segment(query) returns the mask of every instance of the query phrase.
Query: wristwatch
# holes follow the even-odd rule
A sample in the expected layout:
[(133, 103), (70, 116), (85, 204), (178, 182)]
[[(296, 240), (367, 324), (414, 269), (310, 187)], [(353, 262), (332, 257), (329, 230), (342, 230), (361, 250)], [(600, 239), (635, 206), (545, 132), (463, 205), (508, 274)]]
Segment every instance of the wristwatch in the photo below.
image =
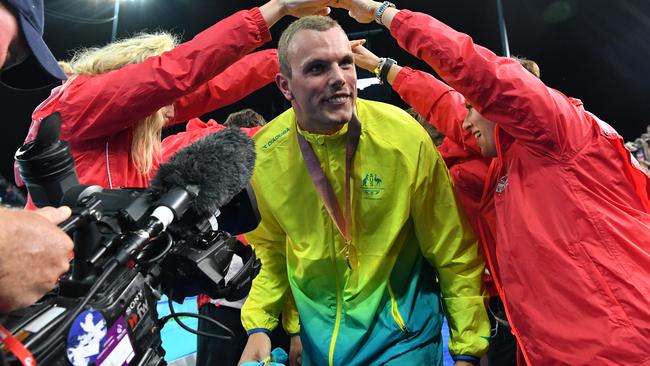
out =
[(381, 3), (381, 4), (377, 9), (374, 16), (375, 22), (383, 26), (382, 19), (383, 14), (387, 8), (391, 7), (395, 8), (395, 4), (392, 3), (388, 1), (385, 1)]

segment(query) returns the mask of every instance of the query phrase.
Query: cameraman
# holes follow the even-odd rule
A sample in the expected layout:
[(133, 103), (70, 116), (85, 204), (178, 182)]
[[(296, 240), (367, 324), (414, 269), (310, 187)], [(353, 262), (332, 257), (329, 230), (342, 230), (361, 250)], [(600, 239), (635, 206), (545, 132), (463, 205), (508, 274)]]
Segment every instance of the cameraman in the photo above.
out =
[[(73, 247), (71, 239), (55, 225), (70, 217), (70, 209), (66, 207), (57, 208), (48, 207), (33, 212), (29, 212), (0, 209), (0, 270), (0, 313), (5, 313), (32, 304), (53, 287), (60, 275), (68, 270), (68, 256)], [(63, 72), (58, 68), (56, 61), (42, 39), (43, 25), (43, 4), (41, 0), (34, 1), (14, 0), (0, 0), (0, 72), (25, 60), (31, 53), (43, 68), (37, 71), (46, 72), (50, 78), (65, 79)]]

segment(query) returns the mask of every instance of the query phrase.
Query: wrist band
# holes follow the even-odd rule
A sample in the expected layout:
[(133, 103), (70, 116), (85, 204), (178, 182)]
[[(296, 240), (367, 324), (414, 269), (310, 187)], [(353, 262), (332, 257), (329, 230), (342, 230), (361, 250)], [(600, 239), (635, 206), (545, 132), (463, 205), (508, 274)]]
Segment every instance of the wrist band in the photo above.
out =
[(380, 58), (379, 61), (373, 71), (374, 74), (376, 78), (380, 80), (380, 84), (381, 83), (380, 72), (382, 67), (386, 60), (385, 58)]
[(397, 64), (395, 60), (390, 58), (385, 58), (381, 66), (379, 71), (379, 75), (380, 83), (384, 83), (387, 82), (387, 77), (391, 67), (396, 64)]
[(376, 23), (383, 25), (382, 20), (383, 13), (384, 13), (387, 8), (391, 7), (395, 8), (395, 4), (392, 3), (388, 1), (384, 1), (377, 9), (375, 13), (375, 17), (374, 18)]

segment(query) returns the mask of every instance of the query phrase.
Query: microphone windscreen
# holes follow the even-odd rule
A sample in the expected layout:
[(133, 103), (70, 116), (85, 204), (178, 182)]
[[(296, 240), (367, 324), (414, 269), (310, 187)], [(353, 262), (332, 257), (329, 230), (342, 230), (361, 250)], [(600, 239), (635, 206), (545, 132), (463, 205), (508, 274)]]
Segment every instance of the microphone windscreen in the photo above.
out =
[(191, 185), (198, 187), (199, 193), (192, 205), (198, 214), (211, 214), (227, 203), (238, 193), (244, 189), (251, 178), (255, 163), (255, 147), (253, 141), (237, 128), (227, 128), (216, 133), (210, 134), (179, 150), (165, 163), (160, 165), (158, 172), (152, 181), (151, 187), (163, 193), (175, 188), (185, 188)]

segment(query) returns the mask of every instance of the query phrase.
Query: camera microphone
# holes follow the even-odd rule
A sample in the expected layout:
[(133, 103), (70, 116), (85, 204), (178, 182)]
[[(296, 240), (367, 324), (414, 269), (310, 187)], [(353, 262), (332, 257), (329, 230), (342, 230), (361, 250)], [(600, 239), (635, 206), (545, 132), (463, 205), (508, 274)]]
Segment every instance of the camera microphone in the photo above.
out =
[(165, 163), (160, 165), (157, 175), (152, 181), (151, 188), (161, 194), (154, 210), (144, 228), (127, 234), (123, 248), (116, 256), (117, 261), (123, 264), (145, 245), (149, 240), (164, 231), (171, 222), (182, 217), (190, 207), (199, 215), (207, 215), (215, 213), (221, 207), (226, 204), (246, 187), (252, 174), (255, 162), (255, 150), (253, 141), (237, 128), (228, 128), (221, 131), (204, 137), (180, 150)]
[(197, 196), (193, 203), (193, 208), (200, 214), (208, 214), (213, 213), (228, 202), (237, 194), (245, 188), (251, 178), (255, 162), (255, 149), (253, 141), (237, 128), (228, 128), (207, 136), (180, 150), (170, 158), (168, 162), (161, 165), (156, 176), (151, 183), (151, 187), (163, 193), (167, 192), (179, 187), (195, 186), (200, 188)]

